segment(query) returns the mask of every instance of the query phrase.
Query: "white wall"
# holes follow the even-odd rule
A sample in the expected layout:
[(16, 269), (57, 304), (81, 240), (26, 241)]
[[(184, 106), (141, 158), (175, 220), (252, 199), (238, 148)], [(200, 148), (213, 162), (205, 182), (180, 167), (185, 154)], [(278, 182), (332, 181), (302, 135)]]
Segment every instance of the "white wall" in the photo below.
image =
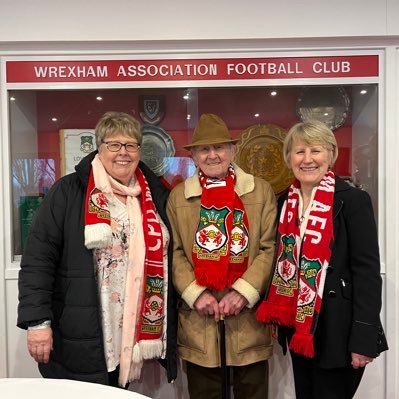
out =
[(136, 0), (68, 0), (37, 0), (33, 1), (19, 0), (0, 0), (0, 42), (71, 41), (137, 41), (160, 40), (202, 40), (313, 37), (348, 37), (397, 35), (399, 32), (397, 0), (252, 0), (245, 2), (241, 0), (166, 0), (142, 1)]
[(13, 280), (7, 280), (6, 285), (7, 307), (7, 314), (6, 318), (8, 342), (8, 373), (7, 377), (36, 377), (40, 376), (36, 364), (27, 351), (26, 340), (26, 332), (16, 327), (17, 317), (17, 307), (18, 303), (17, 292), (17, 280), (11, 279)]

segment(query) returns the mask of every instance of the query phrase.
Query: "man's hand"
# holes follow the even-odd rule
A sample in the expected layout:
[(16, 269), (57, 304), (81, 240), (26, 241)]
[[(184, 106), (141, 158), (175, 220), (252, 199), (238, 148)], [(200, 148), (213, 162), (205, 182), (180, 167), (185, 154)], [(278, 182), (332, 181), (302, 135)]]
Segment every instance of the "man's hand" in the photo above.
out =
[(36, 362), (41, 363), (48, 363), (50, 355), (50, 352), (53, 348), (53, 341), (52, 330), (49, 326), (48, 328), (29, 330), (27, 332), (27, 345), (29, 353), (33, 357)]
[(197, 310), (199, 314), (206, 316), (210, 315), (214, 315), (215, 320), (219, 322), (220, 316), (219, 307), (218, 303), (216, 299), (209, 291), (205, 290), (201, 294), (197, 299), (194, 304), (195, 309)]
[(241, 311), (248, 303), (247, 299), (235, 290), (231, 290), (225, 295), (219, 303), (219, 310), (221, 314), (225, 316), (229, 316), (238, 315)]

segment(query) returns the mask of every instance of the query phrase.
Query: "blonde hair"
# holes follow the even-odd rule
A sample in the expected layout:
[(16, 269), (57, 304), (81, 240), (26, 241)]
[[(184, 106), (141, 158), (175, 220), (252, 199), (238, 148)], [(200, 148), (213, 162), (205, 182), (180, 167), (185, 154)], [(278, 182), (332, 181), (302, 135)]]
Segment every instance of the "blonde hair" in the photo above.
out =
[(290, 156), (294, 139), (302, 141), (307, 145), (322, 145), (326, 150), (331, 151), (331, 167), (333, 166), (338, 156), (338, 148), (335, 136), (331, 129), (329, 129), (325, 123), (315, 120), (307, 120), (307, 121), (298, 123), (291, 127), (285, 138), (283, 148), (283, 156), (286, 163), (289, 167), (290, 160)]
[(108, 138), (118, 134), (135, 139), (137, 140), (138, 144), (142, 144), (142, 134), (140, 122), (138, 121), (132, 116), (126, 113), (120, 112), (109, 111), (104, 114), (99, 120), (95, 128), (95, 132), (97, 148), (99, 148), (106, 138)]

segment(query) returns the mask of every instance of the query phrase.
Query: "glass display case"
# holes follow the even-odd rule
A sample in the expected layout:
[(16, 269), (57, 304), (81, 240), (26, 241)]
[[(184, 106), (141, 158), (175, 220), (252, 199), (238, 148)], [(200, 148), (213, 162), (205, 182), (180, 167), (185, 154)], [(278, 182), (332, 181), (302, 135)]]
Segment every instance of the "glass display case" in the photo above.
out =
[[(194, 128), (201, 113), (215, 113), (224, 119), (233, 137), (238, 138), (236, 162), (245, 170), (269, 180), (277, 196), (286, 189), (292, 180), (292, 175), (284, 163), (281, 152), (282, 142), (287, 131), (296, 122), (310, 118), (317, 118), (329, 124), (334, 118), (341, 122), (331, 124), (339, 145), (339, 156), (333, 170), (352, 184), (368, 191), (372, 197), (376, 215), (378, 200), (378, 129), (377, 125), (378, 89), (376, 84), (358, 85), (322, 86), (195, 88), (80, 90), (31, 90), (9, 91), (14, 235), (14, 255), (21, 254), (32, 214), (53, 183), (64, 174), (73, 172), (74, 165), (84, 156), (95, 149), (94, 128), (97, 121), (105, 111), (114, 110), (126, 112), (136, 117), (143, 124), (142, 160), (171, 188), (193, 173), (194, 167), (189, 152), (182, 147), (190, 141)], [(321, 96), (325, 91), (327, 99), (332, 88), (344, 97), (345, 110), (341, 109), (343, 104), (323, 102)], [(26, 214), (31, 215), (27, 223)]]
[(143, 130), (141, 157), (168, 187), (172, 188), (193, 173), (195, 167), (184, 145), (190, 143), (194, 129), (202, 113), (214, 113), (224, 119), (233, 137), (238, 138), (236, 161), (243, 169), (269, 181), (278, 197), (292, 182), (292, 174), (283, 161), (282, 143), (289, 128), (298, 121), (313, 118), (323, 121), (333, 129), (339, 148), (339, 156), (333, 170), (350, 183), (369, 192), (378, 219), (378, 153), (379, 131), (378, 123), (379, 99), (378, 55), (350, 56), (254, 59), (238, 58), (167, 61), (118, 61), (118, 68), (110, 61), (96, 61), (97, 69), (91, 63), (79, 61), (74, 65), (59, 61), (44, 62), (12, 61), (7, 65), (7, 98), (9, 129), (12, 228), (11, 249), (13, 259), (21, 255), (32, 218), (42, 199), (57, 179), (74, 171), (74, 166), (86, 155), (95, 149), (94, 128), (99, 118), (107, 111), (122, 111), (131, 114), (141, 122)]

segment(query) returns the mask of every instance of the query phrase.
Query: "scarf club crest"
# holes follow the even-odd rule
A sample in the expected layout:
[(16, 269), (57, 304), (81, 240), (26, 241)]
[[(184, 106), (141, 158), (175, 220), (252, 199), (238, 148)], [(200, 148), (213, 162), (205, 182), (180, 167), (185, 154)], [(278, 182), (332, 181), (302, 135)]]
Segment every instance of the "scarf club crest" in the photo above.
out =
[(163, 282), (162, 276), (147, 276), (146, 281), (146, 297), (144, 303), (142, 326), (142, 332), (153, 334), (161, 334), (164, 315)]
[(294, 291), (297, 287), (296, 270), (296, 263), (295, 256), (293, 251), (295, 244), (295, 239), (294, 235), (289, 235), (281, 238), (282, 246), (282, 253), (278, 261), (275, 274), (272, 283), (275, 286), (278, 293), (289, 297), (294, 297)]
[(101, 191), (95, 188), (90, 192), (89, 197), (88, 212), (95, 215), (94, 218), (110, 220), (110, 214), (108, 208), (108, 200), (106, 196)]
[(321, 269), (321, 263), (318, 259), (314, 260), (310, 260), (305, 257), (303, 257), (301, 261), (300, 275), (301, 275), (299, 290), (298, 295), (296, 321), (299, 322), (304, 322), (306, 317), (308, 316), (312, 317), (314, 313), (314, 308), (317, 295), (317, 289), (320, 285)]
[(230, 261), (235, 261), (237, 257), (247, 256), (248, 252), (248, 246), (249, 240), (248, 231), (245, 225), (244, 220), (244, 212), (236, 209), (234, 212), (233, 221), (233, 227), (231, 236), (230, 253), (231, 251)]
[(199, 225), (195, 237), (195, 252), (197, 252), (199, 258), (207, 258), (218, 259), (222, 253), (224, 256), (227, 252), (227, 244), (228, 238), (227, 234), (226, 221), (228, 215), (231, 211), (226, 207), (220, 209), (213, 207), (209, 208), (201, 207)]

